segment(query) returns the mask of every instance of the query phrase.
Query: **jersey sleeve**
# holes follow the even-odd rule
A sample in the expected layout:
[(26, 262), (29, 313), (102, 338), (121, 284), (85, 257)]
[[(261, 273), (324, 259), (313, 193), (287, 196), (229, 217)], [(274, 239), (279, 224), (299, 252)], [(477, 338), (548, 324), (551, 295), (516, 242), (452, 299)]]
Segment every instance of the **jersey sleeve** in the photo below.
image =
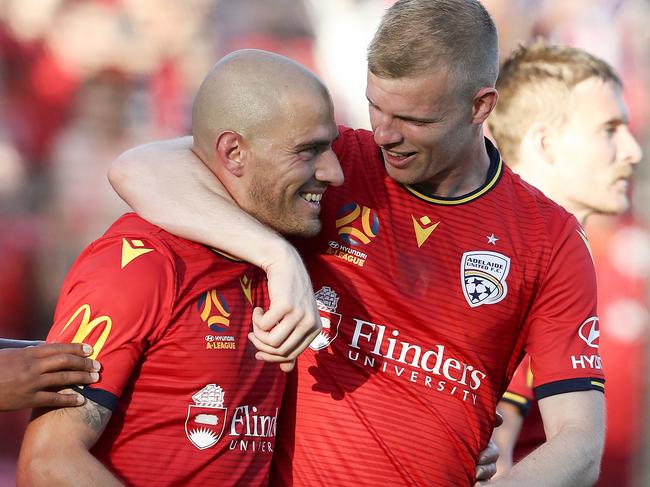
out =
[(529, 332), (525, 349), (530, 356), (535, 397), (539, 399), (556, 394), (594, 389), (604, 391), (604, 379), (601, 360), (598, 352), (599, 336), (599, 323), (597, 313), (596, 280), (594, 266), (586, 236), (575, 218), (571, 216), (564, 224), (560, 233), (554, 238), (555, 244), (551, 254), (547, 270), (538, 289), (538, 293), (529, 315)]
[(516, 370), (506, 392), (502, 396), (501, 401), (510, 403), (517, 407), (520, 411), (522, 416), (526, 416), (530, 410), (532, 400), (534, 399), (532, 373), (530, 369), (530, 357), (526, 355)]
[(93, 358), (101, 361), (100, 380), (91, 386), (79, 387), (78, 391), (88, 398), (110, 409), (114, 409), (125, 385), (146, 348), (158, 340), (169, 321), (175, 291), (173, 261), (163, 245), (150, 239), (102, 238), (84, 251), (75, 263), (64, 282), (55, 313), (54, 321), (47, 338), (47, 342), (83, 342), (94, 346)]

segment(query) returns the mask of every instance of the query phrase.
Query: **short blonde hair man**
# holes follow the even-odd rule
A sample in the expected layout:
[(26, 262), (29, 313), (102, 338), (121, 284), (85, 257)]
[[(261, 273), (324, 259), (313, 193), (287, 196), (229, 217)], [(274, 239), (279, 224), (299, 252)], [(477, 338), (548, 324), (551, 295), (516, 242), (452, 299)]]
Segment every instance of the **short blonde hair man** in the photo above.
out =
[(521, 46), (504, 63), (496, 85), (501, 98), (488, 120), (488, 125), (506, 162), (527, 181), (537, 186), (547, 195), (573, 213), (583, 224), (589, 214), (596, 213), (617, 214), (626, 210), (629, 205), (627, 191), (633, 165), (641, 160), (641, 149), (629, 131), (627, 109), (621, 97), (622, 82), (611, 66), (604, 61), (580, 49), (547, 44), (541, 40), (527, 47)]

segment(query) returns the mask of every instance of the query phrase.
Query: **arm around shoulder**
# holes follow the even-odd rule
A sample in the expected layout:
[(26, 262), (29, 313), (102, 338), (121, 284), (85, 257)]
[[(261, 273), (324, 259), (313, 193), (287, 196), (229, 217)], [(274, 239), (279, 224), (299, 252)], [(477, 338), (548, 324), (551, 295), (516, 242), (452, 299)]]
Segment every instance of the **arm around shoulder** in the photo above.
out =
[(284, 257), (290, 244), (274, 231), (262, 224), (235, 205), (227, 191), (212, 172), (191, 150), (192, 137), (186, 137), (165, 141), (152, 143), (136, 147), (122, 154), (112, 163), (108, 177), (114, 189), (140, 216), (175, 235), (220, 249), (263, 268)]
[(88, 452), (100, 437), (111, 416), (110, 410), (90, 400), (86, 400), (83, 406), (72, 408), (66, 408), (41, 411), (36, 411), (26, 431), (19, 457), (17, 473), (17, 487), (27, 486), (118, 486), (123, 485), (106, 467)]

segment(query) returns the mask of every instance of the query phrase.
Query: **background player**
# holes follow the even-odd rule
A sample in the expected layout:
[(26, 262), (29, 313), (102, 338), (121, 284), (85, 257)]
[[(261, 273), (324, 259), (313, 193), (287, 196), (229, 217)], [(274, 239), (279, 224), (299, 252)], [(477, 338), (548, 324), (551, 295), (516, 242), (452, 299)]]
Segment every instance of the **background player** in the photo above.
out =
[[(628, 209), (629, 201), (627, 195), (634, 165), (641, 161), (641, 149), (628, 128), (628, 112), (621, 95), (622, 83), (611, 66), (581, 49), (550, 45), (540, 41), (527, 47), (520, 47), (504, 62), (497, 84), (501, 99), (488, 121), (489, 128), (508, 164), (527, 181), (541, 189), (544, 193), (576, 216), (583, 227), (590, 214), (620, 214)], [(508, 391), (498, 406), (504, 417), (504, 425), (495, 430), (494, 437), (500, 448), (499, 471), (503, 472), (512, 466), (514, 446), (520, 432), (525, 413), (532, 406), (531, 417), (526, 422), (525, 444), (520, 446), (516, 458), (520, 458), (546, 440), (530, 383), (535, 371), (529, 371), (529, 361), (527, 356), (520, 366)]]
[(57, 391), (63, 387), (76, 384), (91, 384), (99, 380), (100, 363), (89, 358), (94, 352), (90, 345), (78, 343), (72, 344), (38, 344), (38, 342), (26, 342), (34, 346), (27, 346), (25, 342), (0, 339), (0, 411), (9, 411), (27, 408), (44, 407), (72, 407), (84, 404), (84, 396), (73, 392), (64, 394)]
[[(401, 0), (388, 10), (370, 47), (367, 95), (374, 134), (342, 128), (334, 148), (343, 164), (347, 185), (329, 193), (323, 204), (324, 231), (318, 240), (300, 244), (312, 272), (321, 313), (329, 329), (300, 360), (298, 373), (293, 376), (298, 414), (291, 415), (294, 398), (288, 396), (273, 481), (282, 485), (321, 485), (325, 483), (366, 485), (471, 484), (474, 460), (490, 436), (496, 403), (526, 348), (541, 367), (535, 381), (545, 392), (541, 405), (550, 440), (495, 485), (538, 485), (542, 476), (548, 484), (587, 485), (597, 477), (603, 430), (602, 371), (571, 369), (570, 356), (591, 353), (576, 333), (582, 322), (595, 316), (595, 280), (592, 262), (574, 219), (503, 166), (496, 150), (482, 138), (482, 125), (496, 103), (497, 41), (493, 22), (478, 2), (455, 0)], [(156, 165), (122, 164), (132, 179), (117, 170), (112, 176), (136, 208), (168, 228), (208, 243), (222, 239), (208, 222), (216, 213), (232, 223), (226, 250), (270, 262), (269, 280), (277, 279), (279, 262), (273, 254), (278, 238), (194, 184), (184, 174), (203, 175), (198, 163), (173, 157), (165, 163), (164, 151), (150, 150)], [(149, 187), (169, 188), (161, 194), (214, 203), (190, 210), (146, 192)], [(288, 282), (305, 281), (302, 271), (284, 271)], [(268, 353), (280, 355), (273, 340), (266, 340)], [(256, 320), (259, 327), (269, 329), (275, 320)], [(132, 160), (148, 155), (131, 153)], [(301, 301), (290, 296), (282, 302)]]
[[(95, 353), (104, 360), (100, 382), (81, 391), (88, 400), (81, 408), (48, 411), (34, 418), (27, 429), (18, 465), (18, 485), (120, 485), (122, 481), (134, 485), (184, 485), (267, 485), (284, 377), (278, 366), (255, 360), (255, 348), (247, 341), (253, 307), (267, 303), (263, 274), (257, 268), (215, 250), (172, 236), (130, 213), (120, 219), (79, 257), (64, 284), (49, 341), (75, 341), (88, 337), (95, 340)], [(311, 72), (284, 57), (261, 51), (240, 51), (223, 58), (206, 77), (196, 97), (193, 112), (194, 151), (222, 182), (238, 205), (272, 227), (288, 234), (310, 236), (320, 229), (318, 201), (330, 184), (341, 185), (342, 171), (330, 145), (337, 134), (331, 99), (325, 87)], [(319, 328), (312, 326), (295, 346), (306, 346)]]

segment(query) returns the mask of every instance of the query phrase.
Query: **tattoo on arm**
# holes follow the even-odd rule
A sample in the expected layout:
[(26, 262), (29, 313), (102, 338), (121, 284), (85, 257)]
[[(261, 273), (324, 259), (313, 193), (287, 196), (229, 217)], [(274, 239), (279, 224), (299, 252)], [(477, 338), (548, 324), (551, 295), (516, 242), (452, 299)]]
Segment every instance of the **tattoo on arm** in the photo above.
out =
[[(103, 432), (110, 419), (112, 414), (111, 410), (87, 398), (85, 402), (82, 406), (70, 408), (65, 408), (50, 410), (54, 414), (73, 422), (71, 426), (75, 424), (83, 427), (77, 432), (81, 435), (80, 439), (90, 448), (95, 444)], [(44, 411), (35, 411), (35, 416), (41, 415)]]
[(91, 429), (101, 435), (101, 433), (107, 424), (112, 414), (111, 410), (94, 402), (94, 401), (87, 399), (85, 403), (82, 407), (78, 408), (81, 418)]

